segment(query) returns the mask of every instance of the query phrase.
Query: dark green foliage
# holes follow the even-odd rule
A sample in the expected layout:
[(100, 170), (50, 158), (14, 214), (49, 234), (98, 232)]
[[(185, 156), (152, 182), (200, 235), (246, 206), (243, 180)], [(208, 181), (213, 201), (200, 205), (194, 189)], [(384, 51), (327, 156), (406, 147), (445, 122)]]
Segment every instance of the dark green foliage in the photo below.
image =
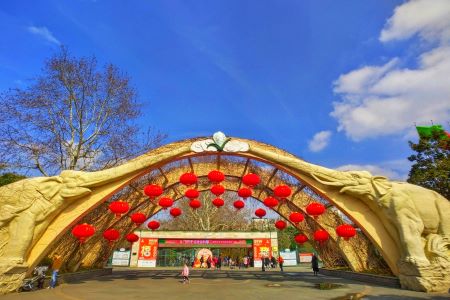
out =
[(409, 142), (410, 147), (416, 153), (408, 157), (408, 160), (414, 163), (411, 168), (407, 181), (410, 183), (422, 186), (435, 191), (439, 193), (450, 200), (450, 142), (448, 138), (442, 139), (441, 135), (436, 131), (431, 138), (420, 138), (418, 143)]
[(6, 185), (20, 180), (25, 178), (27, 177), (14, 173), (5, 173), (1, 175), (0, 176), (0, 186)]

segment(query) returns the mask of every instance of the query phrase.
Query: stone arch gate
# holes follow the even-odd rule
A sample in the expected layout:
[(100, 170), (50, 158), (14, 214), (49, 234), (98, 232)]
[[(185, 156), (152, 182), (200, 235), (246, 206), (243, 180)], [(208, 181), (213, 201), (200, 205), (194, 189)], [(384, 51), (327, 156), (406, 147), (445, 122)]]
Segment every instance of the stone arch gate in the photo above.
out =
[[(433, 242), (439, 245), (440, 253), (431, 250), (426, 253), (429, 263), (425, 266), (420, 256), (413, 256), (407, 243), (409, 238), (402, 229), (402, 220), (396, 222), (397, 216), (393, 218), (376, 197), (386, 202), (392, 194), (383, 194), (377, 190), (352, 193), (346, 193), (347, 186), (365, 187), (365, 181), (383, 180), (384, 189), (393, 189), (389, 181), (366, 172), (339, 172), (308, 163), (278, 148), (255, 141), (235, 138), (229, 140), (221, 133), (216, 133), (212, 139), (198, 138), (172, 143), (153, 150), (118, 167), (96, 172), (63, 171), (60, 175), (48, 178), (31, 178), (0, 188), (0, 237), (0, 265), (2, 292), (10, 291), (19, 284), (21, 280), (56, 244), (71, 227), (121, 190), (153, 171), (181, 160), (192, 162), (192, 157), (217, 155), (217, 165), (229, 178), (241, 176), (246, 170), (249, 160), (262, 162), (275, 168), (272, 173), (264, 175), (262, 179), (264, 185), (259, 188), (256, 199), (262, 199), (281, 178), (275, 175), (279, 170), (297, 179), (300, 183), (293, 195), (275, 210), (286, 219), (290, 211), (302, 209), (315, 195), (327, 201), (347, 216), (364, 234), (358, 235), (359, 243), (347, 243), (338, 239), (333, 230), (335, 225), (342, 222), (330, 208), (326, 222), (310, 219), (298, 228), (307, 234), (319, 226), (325, 229), (332, 235), (328, 247), (336, 247), (340, 255), (353, 270), (362, 271), (371, 268), (369, 252), (372, 244), (383, 257), (393, 274), (399, 276), (403, 287), (416, 290), (433, 291), (448, 289), (450, 279), (448, 262), (449, 254), (445, 240), (449, 224), (440, 224), (445, 232), (436, 232)], [(221, 157), (243, 157), (247, 160), (240, 171), (232, 162), (220, 164)], [(179, 194), (165, 173), (161, 172), (162, 177), (173, 196)], [(450, 209), (448, 203), (442, 204), (439, 198), (437, 218)], [(433, 192), (420, 188), (417, 192), (432, 198), (436, 196)], [(225, 187), (229, 190), (237, 190), (236, 183), (230, 182)], [(154, 206), (148, 209), (152, 216), (159, 210)], [(434, 277), (427, 273), (428, 268), (434, 268)], [(410, 212), (409, 218), (421, 218)], [(361, 184), (347, 182), (356, 179)], [(436, 274), (436, 262), (441, 266)], [(369, 194), (368, 200), (360, 195)], [(308, 195), (302, 192), (308, 190)]]

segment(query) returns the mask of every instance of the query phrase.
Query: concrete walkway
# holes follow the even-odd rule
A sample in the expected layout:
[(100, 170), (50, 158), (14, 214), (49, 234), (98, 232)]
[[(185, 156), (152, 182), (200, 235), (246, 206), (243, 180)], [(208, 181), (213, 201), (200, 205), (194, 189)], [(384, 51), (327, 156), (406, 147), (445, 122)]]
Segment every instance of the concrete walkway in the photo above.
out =
[[(393, 300), (402, 299), (450, 299), (449, 294), (434, 295), (366, 284), (360, 282), (320, 275), (316, 277), (307, 269), (300, 267), (295, 268), (286, 268), (286, 272), (273, 271), (263, 272), (255, 270), (191, 270), (191, 284), (181, 284), (180, 270), (161, 268), (148, 270), (136, 269), (115, 269), (113, 275), (99, 277), (95, 279), (68, 284), (63, 284), (52, 290), (46, 290), (1, 296), (0, 300), (15, 299), (35, 300), (64, 299), (74, 300), (85, 299), (105, 300), (118, 299), (210, 299), (318, 299), (389, 299)], [(321, 290), (316, 287), (322, 283), (328, 283), (339, 284), (338, 288), (327, 290)]]

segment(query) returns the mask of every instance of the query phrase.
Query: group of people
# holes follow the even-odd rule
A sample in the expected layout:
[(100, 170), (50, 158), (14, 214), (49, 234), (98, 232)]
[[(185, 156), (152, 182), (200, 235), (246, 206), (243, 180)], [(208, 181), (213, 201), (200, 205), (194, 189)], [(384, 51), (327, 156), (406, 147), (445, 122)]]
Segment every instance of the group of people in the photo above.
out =
[(282, 256), (280, 254), (277, 259), (273, 256), (263, 256), (262, 259), (262, 271), (264, 271), (267, 269), (276, 269), (277, 265), (279, 265), (281, 271), (283, 272), (283, 268), (284, 260)]

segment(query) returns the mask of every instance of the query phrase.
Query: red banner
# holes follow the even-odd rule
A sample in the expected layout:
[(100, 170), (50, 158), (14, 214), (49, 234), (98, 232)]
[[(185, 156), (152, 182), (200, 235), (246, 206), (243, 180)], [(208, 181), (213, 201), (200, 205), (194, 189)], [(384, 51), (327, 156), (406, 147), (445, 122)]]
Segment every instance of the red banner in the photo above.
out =
[(139, 247), (138, 260), (156, 260), (157, 255), (158, 243), (158, 239), (150, 238), (140, 238)]
[(239, 246), (243, 247), (247, 246), (246, 240), (232, 239), (220, 239), (222, 240), (214, 239), (165, 239), (164, 241), (160, 241), (160, 247), (168, 247), (177, 246), (181, 247), (186, 246)]
[(254, 254), (254, 261), (261, 261), (262, 256), (266, 257), (270, 257), (272, 255), (271, 250), (271, 243), (270, 239), (255, 239), (253, 240)]

